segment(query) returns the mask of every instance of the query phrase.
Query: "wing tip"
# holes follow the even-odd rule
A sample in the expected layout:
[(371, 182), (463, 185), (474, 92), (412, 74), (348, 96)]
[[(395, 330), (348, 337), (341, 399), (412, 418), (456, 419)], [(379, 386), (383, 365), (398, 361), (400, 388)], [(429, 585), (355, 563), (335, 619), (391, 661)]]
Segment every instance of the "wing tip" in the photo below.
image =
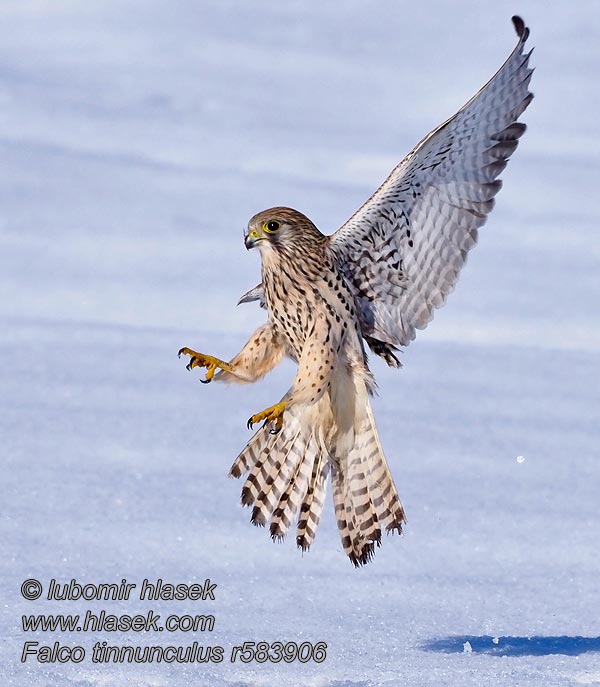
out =
[(264, 297), (264, 292), (262, 284), (259, 284), (242, 295), (237, 304), (238, 306), (242, 304), (258, 301), (261, 308), (265, 308)]
[(524, 20), (518, 15), (514, 15), (511, 19), (515, 30), (521, 42), (525, 42), (529, 36), (530, 32), (529, 28), (525, 24)]

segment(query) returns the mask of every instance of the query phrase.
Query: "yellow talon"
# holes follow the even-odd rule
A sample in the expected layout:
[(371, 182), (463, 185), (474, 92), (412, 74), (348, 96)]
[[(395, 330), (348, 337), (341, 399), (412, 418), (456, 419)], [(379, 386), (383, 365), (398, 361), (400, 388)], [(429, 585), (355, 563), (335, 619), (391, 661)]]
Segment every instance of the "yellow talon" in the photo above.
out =
[(199, 380), (203, 383), (209, 383), (213, 378), (218, 368), (228, 372), (232, 372), (233, 368), (227, 363), (217, 358), (197, 352), (189, 348), (185, 347), (179, 350), (178, 355), (180, 358), (182, 354), (190, 356), (190, 360), (186, 367), (189, 371), (196, 367), (206, 367), (207, 369), (206, 375), (204, 380)]
[(267, 422), (275, 421), (275, 428), (270, 431), (275, 434), (279, 432), (283, 425), (283, 414), (287, 405), (285, 401), (282, 401), (250, 417), (247, 424), (248, 428), (251, 429), (254, 424), (264, 420)]

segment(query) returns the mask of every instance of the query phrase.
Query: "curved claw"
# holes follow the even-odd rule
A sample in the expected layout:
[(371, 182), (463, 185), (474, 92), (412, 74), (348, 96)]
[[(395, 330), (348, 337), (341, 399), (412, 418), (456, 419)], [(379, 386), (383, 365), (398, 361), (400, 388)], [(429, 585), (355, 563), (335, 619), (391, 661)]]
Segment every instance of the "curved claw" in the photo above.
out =
[(270, 433), (275, 434), (279, 433), (283, 425), (283, 413), (287, 404), (285, 401), (281, 401), (281, 402), (250, 417), (247, 423), (248, 429), (252, 429), (254, 424), (264, 420), (265, 421), (264, 425), (266, 426), (268, 422), (275, 422), (275, 427), (271, 428)]
[(180, 358), (183, 353), (185, 349), (185, 347), (184, 347), (179, 350), (177, 356), (178, 354), (178, 358)]
[(213, 380), (210, 378), (206, 378), (208, 379), (199, 379), (200, 382), (204, 384), (208, 384)]
[(190, 359), (186, 367), (187, 371), (191, 371), (196, 367), (203, 367), (207, 368), (205, 379), (200, 381), (204, 383), (210, 383), (214, 377), (216, 372), (219, 368), (227, 372), (233, 372), (233, 368), (230, 364), (212, 356), (200, 353), (186, 347), (182, 347), (178, 352), (178, 356), (185, 355), (189, 355)]

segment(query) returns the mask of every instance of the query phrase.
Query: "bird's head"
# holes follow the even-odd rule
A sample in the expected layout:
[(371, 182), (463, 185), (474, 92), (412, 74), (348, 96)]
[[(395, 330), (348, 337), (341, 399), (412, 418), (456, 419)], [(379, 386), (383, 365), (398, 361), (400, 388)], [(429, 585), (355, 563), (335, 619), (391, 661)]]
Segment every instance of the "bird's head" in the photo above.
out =
[(324, 236), (306, 216), (295, 210), (283, 207), (276, 207), (256, 214), (250, 221), (244, 239), (246, 248), (250, 249), (258, 246), (261, 251), (273, 249), (282, 253), (287, 248), (303, 247), (317, 240), (324, 240)]

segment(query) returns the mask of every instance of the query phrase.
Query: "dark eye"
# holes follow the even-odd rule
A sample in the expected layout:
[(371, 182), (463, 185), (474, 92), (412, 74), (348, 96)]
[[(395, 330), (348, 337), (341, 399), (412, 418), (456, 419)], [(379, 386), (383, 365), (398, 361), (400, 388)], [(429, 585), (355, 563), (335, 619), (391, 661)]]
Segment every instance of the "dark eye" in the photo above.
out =
[(272, 220), (265, 224), (264, 229), (268, 232), (275, 232), (280, 229), (280, 224), (278, 221)]

